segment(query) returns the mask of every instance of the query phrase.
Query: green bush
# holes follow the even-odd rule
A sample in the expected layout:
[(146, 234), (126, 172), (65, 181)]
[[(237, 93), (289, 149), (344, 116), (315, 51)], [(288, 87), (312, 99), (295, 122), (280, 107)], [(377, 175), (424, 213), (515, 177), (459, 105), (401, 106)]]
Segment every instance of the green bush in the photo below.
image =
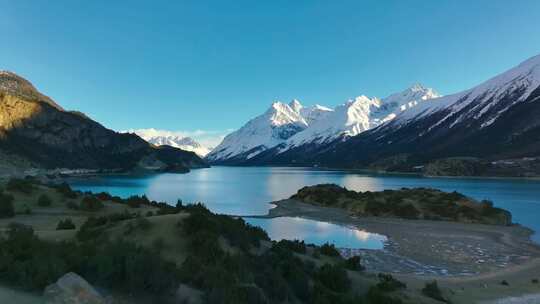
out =
[(82, 200), (80, 205), (80, 209), (86, 211), (97, 211), (103, 208), (104, 206), (102, 202), (100, 200), (93, 196), (89, 195), (90, 196), (85, 196)]
[(344, 266), (345, 268), (353, 271), (361, 271), (365, 270), (365, 267), (361, 264), (361, 260), (360, 256), (353, 256), (344, 261)]
[(70, 218), (63, 220), (61, 220), (58, 222), (56, 230), (72, 230), (77, 228)]
[(73, 191), (71, 187), (66, 183), (64, 181), (64, 183), (57, 185), (56, 188), (57, 192), (61, 193), (64, 197), (69, 199), (73, 199), (77, 198), (78, 195), (76, 191)]
[(371, 286), (366, 296), (367, 303), (372, 304), (403, 304), (403, 301), (401, 299), (393, 297), (389, 295), (384, 291), (380, 289), (375, 286)]
[(65, 273), (73, 271), (79, 274), (91, 283), (115, 290), (131, 293), (147, 292), (151, 294), (160, 295), (166, 292), (172, 292), (178, 285), (178, 270), (174, 264), (162, 260), (152, 252), (134, 244), (121, 241), (114, 242), (104, 241), (98, 246), (92, 243), (78, 243), (72, 242), (50, 243), (39, 240), (35, 235), (31, 227), (19, 224), (10, 225), (7, 239), (0, 239), (0, 279), (5, 283), (30, 290), (41, 291), (46, 286), (54, 282)]
[(533, 279), (530, 281), (534, 284), (538, 284), (539, 282), (539, 280), (537, 279)]
[(241, 218), (234, 218), (224, 215), (216, 215), (209, 212), (204, 205), (200, 204), (186, 206), (185, 210), (190, 213), (189, 217), (179, 224), (187, 235), (192, 235), (199, 232), (205, 232), (216, 236), (221, 235), (233, 246), (239, 247), (243, 250), (248, 250), (251, 246), (258, 247), (260, 240), (270, 240), (265, 231), (260, 228), (249, 225)]
[(51, 206), (52, 202), (52, 201), (49, 196), (46, 195), (46, 194), (42, 194), (38, 197), (37, 204), (42, 207), (46, 207)]
[(337, 250), (333, 244), (326, 243), (322, 245), (319, 250), (321, 254), (332, 257), (339, 257), (340, 255), (339, 251)]
[(422, 290), (422, 293), (426, 296), (434, 299), (440, 301), (447, 302), (446, 298), (443, 297), (442, 292), (439, 287), (437, 281), (431, 281), (433, 282), (428, 282)]
[(35, 187), (33, 182), (27, 179), (11, 178), (8, 182), (6, 186), (6, 189), (10, 191), (18, 192), (28, 194), (32, 193)]
[(2, 192), (0, 192), (0, 218), (9, 218), (15, 216), (15, 211), (13, 203), (14, 198), (10, 195)]
[(78, 210), (80, 209), (80, 206), (73, 201), (67, 201), (66, 203), (66, 207), (69, 209)]
[(307, 249), (305, 244), (304, 241), (294, 240), (293, 241), (287, 240), (282, 240), (274, 244), (274, 246), (281, 246), (296, 253), (305, 254)]
[(379, 283), (375, 286), (378, 288), (382, 291), (387, 292), (392, 292), (399, 289), (403, 289), (406, 288), (406, 284), (394, 278), (392, 275), (379, 273), (378, 275), (379, 281)]
[(326, 287), (333, 291), (338, 292), (343, 292), (347, 291), (350, 287), (351, 283), (344, 268), (337, 265), (325, 264), (316, 272), (315, 276), (319, 282), (320, 282)]

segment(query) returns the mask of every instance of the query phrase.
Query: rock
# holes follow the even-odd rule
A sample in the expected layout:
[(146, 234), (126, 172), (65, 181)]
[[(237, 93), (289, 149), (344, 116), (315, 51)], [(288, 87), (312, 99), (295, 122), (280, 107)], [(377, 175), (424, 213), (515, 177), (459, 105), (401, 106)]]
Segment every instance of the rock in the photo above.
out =
[(72, 272), (70, 272), (61, 277), (57, 282), (46, 287), (44, 291), (45, 304), (105, 304), (109, 302), (103, 297), (84, 279), (78, 275)]
[(180, 284), (176, 292), (176, 303), (181, 304), (200, 304), (202, 303), (202, 299), (203, 293), (200, 291), (183, 284)]

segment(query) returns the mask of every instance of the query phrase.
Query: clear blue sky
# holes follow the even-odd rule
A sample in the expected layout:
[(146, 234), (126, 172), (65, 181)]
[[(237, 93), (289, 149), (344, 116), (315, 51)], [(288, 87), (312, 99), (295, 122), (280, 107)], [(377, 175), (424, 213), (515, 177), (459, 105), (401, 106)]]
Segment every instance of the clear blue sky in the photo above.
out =
[(239, 127), (248, 119), (264, 111), (273, 100), (299, 99), (306, 104), (318, 103), (333, 106), (360, 94), (383, 97), (419, 82), (447, 94), (468, 88), (540, 52), (540, 0), (502, 1), (496, 0), (350, 1), (308, 0), (268, 1), (48, 1), (0, 0), (0, 68), (13, 71), (25, 77), (67, 109), (80, 110), (112, 129), (153, 128), (173, 130), (199, 130), (221, 131)]

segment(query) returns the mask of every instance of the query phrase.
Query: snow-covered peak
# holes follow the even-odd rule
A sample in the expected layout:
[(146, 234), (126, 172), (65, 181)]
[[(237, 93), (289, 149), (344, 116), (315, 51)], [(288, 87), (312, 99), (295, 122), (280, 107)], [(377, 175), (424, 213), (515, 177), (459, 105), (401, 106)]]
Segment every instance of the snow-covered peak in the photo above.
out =
[(322, 119), (332, 112), (333, 112), (333, 110), (323, 106), (317, 105), (313, 105), (315, 106), (307, 107), (303, 107), (300, 112), (301, 115), (309, 126), (316, 122), (317, 121)]
[(284, 149), (288, 149), (288, 147), (314, 142), (319, 143), (334, 139), (341, 136), (353, 136), (370, 128), (371, 127), (370, 114), (380, 106), (380, 100), (376, 98), (371, 98), (363, 95), (350, 100), (343, 104), (338, 106), (333, 110), (321, 106), (316, 109), (323, 109), (324, 116), (316, 120), (305, 130), (292, 137), (287, 141)]
[(300, 113), (300, 112), (303, 107), (303, 106), (297, 99), (293, 99), (289, 104), (289, 107), (294, 111), (298, 113)]
[(362, 95), (332, 109), (319, 105), (305, 107), (298, 100), (294, 100), (287, 104), (276, 100), (265, 113), (251, 120), (238, 130), (228, 135), (219, 146), (214, 149), (206, 158), (211, 161), (225, 160), (240, 157), (250, 158), (267, 149), (283, 144), (285, 149), (290, 147), (312, 142), (321, 143), (344, 136), (353, 136), (379, 125), (395, 117), (394, 112), (398, 111), (402, 105), (415, 104), (421, 100), (426, 100), (438, 95), (431, 89), (417, 85), (400, 93), (389, 96), (387, 102), (378, 98), (372, 98)]
[[(449, 113), (441, 121), (437, 122), (437, 126), (453, 116), (454, 121), (453, 125), (468, 118), (479, 119), (481, 118), (486, 120), (485, 126), (492, 123), (511, 106), (516, 103), (524, 100), (536, 89), (540, 86), (540, 54), (523, 62), (517, 66), (503, 73), (496, 76), (473, 88), (459, 93), (437, 98), (427, 103), (423, 103), (412, 109), (401, 113), (396, 121), (401, 125), (411, 120), (421, 118), (441, 110), (448, 110)], [(510, 95), (514, 95), (510, 104), (501, 105), (499, 102), (503, 101), (507, 102)], [(458, 118), (454, 114), (459, 112), (466, 108), (470, 109), (466, 113), (462, 113)]]
[[(308, 125), (305, 119), (300, 115), (301, 103), (292, 101), (291, 105), (276, 101), (270, 107), (265, 113), (249, 121), (240, 129), (229, 134), (224, 139), (206, 158), (211, 161), (229, 159), (250, 151), (251, 156), (282, 143), (290, 137), (299, 132), (305, 129)], [(296, 106), (297, 110), (290, 106)]]
[(275, 101), (271, 106), (265, 113), (265, 114), (254, 119), (255, 120), (261, 118), (269, 120), (273, 126), (280, 126), (286, 124), (297, 122), (302, 124), (307, 125), (303, 118), (301, 116), (299, 110), (303, 107), (299, 104), (292, 104), (300, 107), (297, 111), (289, 105), (279, 101)]
[(371, 129), (395, 118), (399, 113), (408, 109), (414, 107), (419, 103), (441, 96), (434, 90), (423, 86), (419, 84), (416, 84), (401, 92), (393, 94), (383, 99), (376, 98), (372, 98), (362, 95), (350, 100), (343, 104), (338, 106), (332, 111), (328, 110), (327, 115), (317, 121), (312, 123), (306, 130), (299, 133), (289, 139), (281, 152), (291, 147), (311, 143), (322, 143), (334, 140), (340, 137), (345, 137), (354, 136), (367, 130)]
[(152, 128), (147, 129), (143, 129), (123, 131), (123, 132), (128, 133), (132, 133), (136, 134), (148, 142), (157, 146), (166, 145), (178, 148), (183, 150), (195, 152), (197, 154), (202, 157), (206, 155), (210, 152), (211, 148), (202, 145), (190, 137), (179, 135), (171, 131), (159, 130)]

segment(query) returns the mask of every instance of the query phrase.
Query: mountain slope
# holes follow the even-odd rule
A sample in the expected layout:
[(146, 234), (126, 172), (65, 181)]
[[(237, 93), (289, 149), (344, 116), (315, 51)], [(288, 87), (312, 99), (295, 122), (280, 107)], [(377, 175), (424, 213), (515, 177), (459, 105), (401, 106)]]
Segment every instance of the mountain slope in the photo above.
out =
[(375, 164), (399, 162), (402, 169), (422, 165), (435, 159), (451, 157), (474, 157), (491, 161), (514, 158), (535, 157), (540, 155), (540, 56), (536, 56), (524, 62), (518, 66), (471, 89), (456, 94), (434, 99), (400, 113), (392, 120), (376, 128), (344, 141), (335, 141), (323, 146), (311, 146), (290, 150), (280, 154), (268, 152), (252, 161), (264, 163), (319, 165), (337, 167), (365, 167)]
[(305, 130), (290, 138), (280, 150), (283, 151), (295, 147), (307, 144), (323, 144), (341, 138), (351, 137), (378, 126), (393, 119), (400, 112), (415, 106), (423, 101), (439, 97), (439, 95), (432, 89), (417, 84), (402, 92), (391, 95), (381, 100), (377, 98), (369, 98), (365, 96), (360, 96), (342, 105), (336, 107), (333, 112), (323, 118), (318, 120), (312, 124)]
[(211, 149), (202, 145), (190, 137), (175, 135), (174, 132), (152, 129), (146, 129), (130, 130), (123, 133), (133, 133), (137, 135), (145, 140), (150, 143), (157, 146), (163, 146), (165, 145), (196, 153), (198, 156), (203, 157), (207, 155), (211, 150)]
[(81, 113), (65, 111), (53, 101), (39, 92), (26, 80), (10, 72), (0, 72), (0, 150), (5, 157), (20, 158), (25, 159), (29, 166), (51, 169), (58, 168), (111, 169), (127, 170), (139, 167), (176, 170), (184, 171), (188, 168), (208, 165), (193, 153), (175, 149), (159, 149), (152, 146), (136, 135), (130, 134), (120, 134), (106, 128)]
[(295, 134), (307, 128), (308, 124), (301, 113), (308, 113), (311, 120), (321, 116), (326, 109), (322, 108), (304, 109), (298, 101), (294, 100), (289, 105), (281, 102), (274, 102), (268, 110), (263, 114), (249, 121), (242, 127), (238, 130), (226, 136), (222, 142), (209, 154), (205, 158), (212, 162), (232, 161), (236, 159), (248, 159), (261, 152), (277, 145), (283, 142)]
[(325, 145), (335, 140), (348, 138), (375, 127), (393, 118), (400, 112), (417, 105), (426, 100), (435, 98), (440, 96), (432, 89), (426, 88), (420, 85), (416, 85), (406, 90), (383, 99), (360, 96), (332, 109), (317, 105), (310, 107), (304, 107), (295, 99), (289, 104), (277, 102), (264, 114), (250, 121), (239, 130), (228, 135), (219, 146), (214, 149), (206, 158), (209, 162), (217, 163), (236, 164), (249, 163), (262, 157), (267, 159), (269, 154), (282, 153), (287, 150), (309, 145)]

